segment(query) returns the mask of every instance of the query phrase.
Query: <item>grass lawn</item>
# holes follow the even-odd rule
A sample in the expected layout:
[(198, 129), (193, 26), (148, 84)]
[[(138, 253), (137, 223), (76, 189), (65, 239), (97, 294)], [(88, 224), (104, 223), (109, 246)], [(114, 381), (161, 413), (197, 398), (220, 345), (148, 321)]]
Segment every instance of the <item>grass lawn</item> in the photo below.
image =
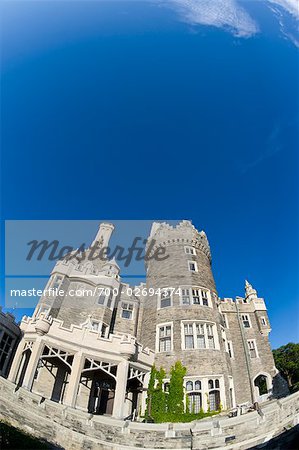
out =
[(18, 450), (29, 449), (27, 450), (42, 449), (49, 449), (54, 448), (50, 444), (39, 440), (27, 434), (22, 432), (11, 426), (6, 424), (7, 423), (0, 422), (0, 450), (9, 449)]

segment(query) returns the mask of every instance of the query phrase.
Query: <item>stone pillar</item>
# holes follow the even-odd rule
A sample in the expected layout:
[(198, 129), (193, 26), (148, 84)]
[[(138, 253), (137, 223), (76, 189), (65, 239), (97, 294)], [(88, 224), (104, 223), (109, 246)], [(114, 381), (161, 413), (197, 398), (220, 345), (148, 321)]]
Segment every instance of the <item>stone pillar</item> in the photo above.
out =
[(209, 405), (208, 401), (209, 397), (208, 378), (204, 378), (202, 381), (202, 405), (204, 412), (206, 412), (208, 411)]
[[(150, 376), (150, 372), (149, 372), (145, 374), (144, 379), (142, 392), (141, 397), (141, 415), (144, 415), (146, 410), (146, 406), (147, 392)], [(138, 413), (139, 415), (139, 410)]]
[(82, 371), (84, 366), (85, 358), (81, 351), (80, 351), (75, 354), (73, 361), (71, 373), (68, 381), (67, 390), (64, 403), (65, 404), (71, 407), (75, 407), (76, 400)]
[(119, 363), (117, 367), (115, 396), (114, 400), (112, 416), (119, 419), (123, 419), (125, 399), (127, 380), (128, 376), (129, 362), (130, 361), (124, 360)]
[(35, 374), (40, 357), (42, 353), (42, 351), (44, 344), (44, 343), (39, 336), (33, 344), (31, 354), (29, 361), (24, 378), (23, 383), (23, 387), (27, 389), (27, 390), (31, 390)]
[(222, 376), (219, 380), (220, 388), (220, 400), (222, 407), (222, 409), (226, 410), (227, 408), (227, 403), (226, 392), (224, 379)]
[(16, 382), (16, 380), (20, 366), (22, 362), (22, 361), (24, 346), (25, 341), (22, 339), (18, 345), (10, 370), (8, 378), (8, 380), (14, 383)]

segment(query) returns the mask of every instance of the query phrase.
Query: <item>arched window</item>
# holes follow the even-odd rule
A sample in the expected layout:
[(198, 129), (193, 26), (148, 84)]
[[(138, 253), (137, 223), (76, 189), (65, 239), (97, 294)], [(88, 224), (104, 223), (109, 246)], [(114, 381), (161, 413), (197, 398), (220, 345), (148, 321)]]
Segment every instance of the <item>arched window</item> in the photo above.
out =
[(192, 381), (188, 381), (186, 384), (186, 390), (188, 391), (192, 391), (193, 389), (193, 383)]
[(219, 390), (220, 384), (219, 386), (219, 381), (217, 378), (215, 381), (215, 388), (218, 388)]
[(198, 380), (195, 381), (195, 385), (194, 389), (197, 390), (201, 390), (201, 382)]
[(259, 375), (254, 381), (255, 386), (258, 388), (260, 396), (268, 393), (267, 382), (267, 377), (264, 375)]
[(169, 392), (170, 383), (169, 382), (165, 382), (167, 383), (164, 383), (164, 390), (165, 392)]
[(209, 389), (213, 389), (214, 387), (214, 381), (213, 380), (209, 380), (208, 383), (208, 385)]

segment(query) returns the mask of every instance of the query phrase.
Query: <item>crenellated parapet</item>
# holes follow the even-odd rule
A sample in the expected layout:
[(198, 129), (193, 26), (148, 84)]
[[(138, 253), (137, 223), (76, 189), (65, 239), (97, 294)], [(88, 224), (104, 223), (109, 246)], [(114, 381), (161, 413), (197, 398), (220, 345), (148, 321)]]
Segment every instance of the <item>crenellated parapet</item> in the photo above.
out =
[(209, 259), (211, 262), (211, 253), (209, 243), (206, 235), (204, 231), (199, 231), (194, 227), (190, 221), (184, 220), (177, 225), (173, 226), (165, 222), (161, 223), (154, 222), (153, 223), (149, 239), (149, 243), (151, 239), (155, 239), (156, 245), (152, 248), (154, 250), (160, 247), (165, 247), (180, 244), (189, 245), (196, 248), (204, 253)]
[(112, 354), (114, 358), (119, 359), (124, 356), (142, 364), (150, 368), (154, 361), (154, 352), (137, 341), (136, 337), (128, 334), (121, 333), (111, 334), (107, 337), (103, 337), (100, 332), (94, 330), (83, 324), (81, 326), (73, 325), (66, 328), (61, 320), (51, 318), (41, 313), (41, 316), (37, 319), (25, 316), (22, 320), (21, 325), (21, 329), (24, 334), (25, 341), (29, 341), (34, 340), (37, 334), (44, 337), (46, 342), (59, 343), (60, 346), (73, 352), (80, 351), (90, 354), (95, 358), (104, 358)]

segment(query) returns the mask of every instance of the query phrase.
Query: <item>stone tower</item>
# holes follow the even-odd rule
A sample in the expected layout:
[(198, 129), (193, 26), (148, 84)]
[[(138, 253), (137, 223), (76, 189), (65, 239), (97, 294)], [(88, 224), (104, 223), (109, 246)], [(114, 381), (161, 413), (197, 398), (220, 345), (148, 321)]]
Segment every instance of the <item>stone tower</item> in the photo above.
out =
[[(149, 240), (154, 239), (156, 247), (163, 246), (166, 250), (164, 260), (160, 261), (153, 259), (149, 260), (147, 266), (147, 286), (148, 292), (155, 291), (155, 295), (149, 295), (145, 301), (142, 326), (142, 343), (156, 350), (155, 365), (164, 367), (168, 375), (172, 365), (179, 359), (187, 369), (187, 375), (190, 379), (190, 383), (186, 385), (187, 390), (195, 391), (195, 381), (198, 392), (197, 401), (201, 392), (217, 391), (216, 397), (209, 400), (218, 403), (221, 396), (222, 404), (226, 403), (225, 392), (229, 390), (232, 383), (230, 367), (227, 362), (226, 354), (222, 337), (222, 318), (218, 308), (218, 298), (211, 266), (211, 256), (209, 244), (206, 235), (203, 231), (197, 231), (190, 221), (183, 221), (174, 227), (164, 223), (153, 225)], [(200, 403), (206, 410), (208, 400), (207, 396), (202, 395)]]

